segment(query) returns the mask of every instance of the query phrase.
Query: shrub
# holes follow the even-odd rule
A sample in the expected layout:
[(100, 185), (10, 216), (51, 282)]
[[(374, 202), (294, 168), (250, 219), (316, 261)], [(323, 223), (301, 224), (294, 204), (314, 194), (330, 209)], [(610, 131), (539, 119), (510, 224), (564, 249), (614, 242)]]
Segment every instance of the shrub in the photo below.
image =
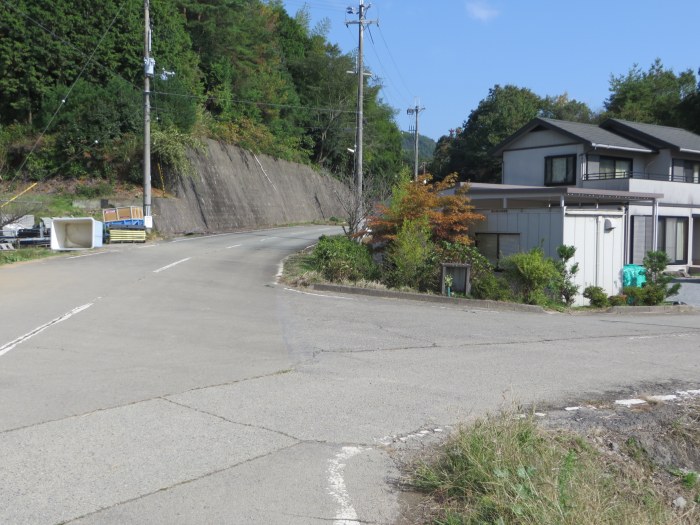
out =
[(377, 267), (373, 262), (367, 246), (356, 242), (345, 236), (341, 235), (332, 237), (322, 236), (313, 252), (312, 261), (317, 270), (327, 279), (334, 282), (347, 280), (354, 281), (365, 279), (370, 280), (376, 277)]
[(589, 286), (584, 289), (583, 295), (584, 298), (589, 299), (591, 306), (601, 308), (609, 306), (609, 303), (607, 295), (602, 287), (596, 286)]
[(545, 256), (543, 250), (538, 247), (527, 252), (517, 253), (504, 258), (501, 262), (507, 279), (515, 288), (517, 294), (528, 304), (546, 304), (548, 300), (547, 292), (557, 288), (557, 283), (561, 276), (554, 262)]
[(573, 278), (578, 272), (579, 267), (577, 262), (568, 267), (568, 262), (575, 255), (576, 249), (574, 246), (561, 245), (557, 249), (559, 260), (554, 263), (560, 275), (556, 287), (560, 298), (567, 306), (571, 306), (580, 286), (573, 284)]
[(496, 276), (492, 273), (486, 273), (476, 278), (472, 279), (471, 295), (475, 298), (502, 301), (509, 301), (513, 300), (513, 295), (512, 290), (508, 282), (505, 278)]
[(644, 304), (651, 305), (661, 304), (670, 296), (677, 294), (680, 288), (680, 284), (676, 283), (671, 286), (672, 277), (664, 273), (666, 268), (671, 261), (665, 251), (648, 251), (643, 260), (643, 265), (646, 271), (647, 281), (641, 289), (646, 289), (643, 294)]
[(623, 306), (627, 305), (628, 297), (623, 294), (619, 294), (621, 295), (616, 295), (608, 297), (608, 302), (610, 306)]
[(438, 268), (436, 253), (433, 244), (430, 239), (431, 232), (427, 217), (414, 220), (406, 220), (400, 227), (395, 239), (391, 243), (388, 249), (385, 264), (385, 275), (387, 283), (393, 287), (408, 287), (426, 290), (436, 287)]

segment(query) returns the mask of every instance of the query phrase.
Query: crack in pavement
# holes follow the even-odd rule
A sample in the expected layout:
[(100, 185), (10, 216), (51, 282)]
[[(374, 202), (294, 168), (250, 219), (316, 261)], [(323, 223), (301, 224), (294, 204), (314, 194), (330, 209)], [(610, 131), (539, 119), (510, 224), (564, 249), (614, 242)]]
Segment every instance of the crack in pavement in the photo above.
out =
[(269, 457), (280, 452), (291, 449), (300, 445), (300, 441), (268, 452), (207, 473), (200, 476), (175, 483), (166, 487), (162, 487), (156, 490), (145, 493), (138, 496), (121, 501), (109, 506), (100, 508), (94, 511), (58, 523), (58, 525), (65, 525), (87, 517), (95, 515), (105, 511), (161, 493), (216, 475), (263, 458)]
[(229, 386), (250, 381), (282, 375), (293, 372), (295, 369), (283, 369), (271, 373), (258, 375), (217, 384), (200, 386), (182, 391), (156, 395), (149, 398), (140, 399), (130, 402), (112, 406), (98, 408), (87, 412), (69, 415), (59, 418), (46, 420), (3, 430), (0, 430), (0, 435), (23, 430), (47, 424), (89, 416), (98, 413), (118, 409), (152, 401), (163, 400), (167, 397), (180, 395), (205, 389)]
[(206, 415), (214, 417), (234, 425), (242, 426), (250, 428), (264, 430), (273, 433), (275, 433), (293, 440), (298, 443), (315, 442), (311, 440), (305, 440), (279, 430), (274, 429), (259, 425), (234, 421), (218, 414), (189, 405), (165, 398), (161, 398), (162, 400), (183, 408), (187, 409)]
[(570, 341), (581, 341), (611, 339), (629, 339), (652, 338), (677, 337), (695, 336), (699, 330), (690, 329), (694, 331), (686, 332), (674, 332), (641, 334), (637, 333), (629, 334), (592, 336), (588, 335), (575, 337), (547, 338), (513, 341), (488, 341), (442, 345), (434, 342), (429, 346), (415, 346), (369, 349), (354, 349), (350, 348), (333, 350), (321, 350), (320, 353), (327, 354), (335, 354), (371, 353), (418, 350), (437, 348), (443, 349), (448, 348), (460, 348), (502, 346), (525, 345), (543, 343), (554, 343)]

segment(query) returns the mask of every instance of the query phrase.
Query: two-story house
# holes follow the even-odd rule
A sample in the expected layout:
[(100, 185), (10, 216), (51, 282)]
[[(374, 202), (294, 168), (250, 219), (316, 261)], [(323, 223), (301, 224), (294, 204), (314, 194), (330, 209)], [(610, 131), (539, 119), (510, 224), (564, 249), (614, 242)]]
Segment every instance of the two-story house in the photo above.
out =
[(473, 204), (488, 220), (475, 228), (476, 243), (492, 261), (514, 252), (542, 246), (548, 255), (556, 257), (556, 248), (563, 243), (577, 247), (576, 261), (582, 267), (577, 284), (602, 286), (612, 295), (621, 288), (621, 270), (626, 263), (640, 264), (646, 252), (653, 249), (666, 250), (671, 260), (671, 269), (689, 272), (700, 271), (700, 136), (681, 129), (609, 119), (598, 126), (537, 117), (495, 148), (493, 154), (502, 157), (502, 184), (472, 184), (470, 191)]

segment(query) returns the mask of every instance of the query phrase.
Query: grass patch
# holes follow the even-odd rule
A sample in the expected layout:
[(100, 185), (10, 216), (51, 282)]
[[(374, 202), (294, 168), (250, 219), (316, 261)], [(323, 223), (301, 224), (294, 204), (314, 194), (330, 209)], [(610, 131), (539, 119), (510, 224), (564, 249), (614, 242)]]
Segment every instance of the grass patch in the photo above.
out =
[(657, 524), (677, 522), (671, 511), (666, 508), (661, 497), (643, 474), (643, 468), (633, 462), (618, 461), (604, 455), (576, 435), (562, 432), (548, 432), (538, 427), (533, 417), (517, 418), (513, 413), (505, 412), (478, 420), (471, 426), (461, 429), (439, 452), (435, 459), (421, 462), (414, 470), (410, 484), (421, 491), (429, 493), (436, 505), (431, 523), (442, 525), (473, 524)]
[(35, 247), (33, 248), (24, 248), (13, 250), (4, 250), (0, 251), (0, 265), (9, 264), (19, 262), (39, 259), (55, 255), (58, 253), (46, 248)]
[(289, 285), (296, 286), (308, 286), (312, 284), (324, 281), (323, 277), (315, 268), (312, 252), (312, 247), (301, 252), (291, 255), (285, 259), (282, 272), (281, 281)]

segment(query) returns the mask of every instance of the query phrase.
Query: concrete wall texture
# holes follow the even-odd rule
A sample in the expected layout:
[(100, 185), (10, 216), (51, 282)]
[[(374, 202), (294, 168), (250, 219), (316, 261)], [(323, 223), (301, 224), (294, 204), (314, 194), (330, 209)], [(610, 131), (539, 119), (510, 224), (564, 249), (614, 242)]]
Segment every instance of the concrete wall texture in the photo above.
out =
[(241, 229), (309, 222), (337, 217), (345, 218), (343, 203), (349, 202), (349, 189), (334, 178), (315, 171), (310, 167), (248, 152), (238, 147), (207, 140), (205, 151), (188, 153), (195, 174), (191, 176), (179, 175), (169, 182), (169, 189), (175, 197), (153, 199), (154, 227), (163, 234), (227, 232)]

